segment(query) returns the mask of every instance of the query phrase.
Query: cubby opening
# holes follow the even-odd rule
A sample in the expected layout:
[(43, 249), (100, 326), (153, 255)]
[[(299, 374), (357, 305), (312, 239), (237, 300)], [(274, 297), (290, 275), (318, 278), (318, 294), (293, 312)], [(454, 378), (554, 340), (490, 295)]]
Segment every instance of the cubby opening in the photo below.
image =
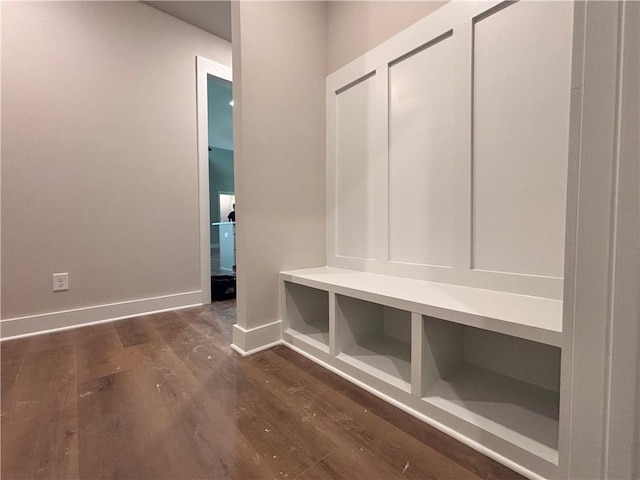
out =
[(558, 460), (558, 433), (560, 366), (561, 350), (557, 347), (425, 316), (423, 320), (423, 344), (422, 377), (423, 400), (461, 418), (542, 458), (556, 464)]
[(328, 352), (329, 346), (329, 296), (328, 292), (289, 282), (285, 282), (285, 290), (286, 314), (288, 325), (288, 330), (290, 333), (303, 335), (306, 339), (320, 346)]
[(409, 312), (349, 297), (336, 295), (336, 304), (337, 352), (340, 359), (407, 392), (411, 390), (411, 316)]

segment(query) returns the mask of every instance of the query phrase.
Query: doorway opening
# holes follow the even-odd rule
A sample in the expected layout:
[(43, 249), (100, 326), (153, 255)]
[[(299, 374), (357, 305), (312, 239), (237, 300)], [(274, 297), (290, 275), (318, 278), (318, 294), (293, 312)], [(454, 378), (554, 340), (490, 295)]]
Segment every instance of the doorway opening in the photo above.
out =
[(212, 299), (235, 295), (235, 290), (230, 289), (235, 283), (235, 279), (227, 277), (235, 275), (235, 194), (233, 144), (233, 107), (232, 82), (207, 73), (207, 93), (209, 170), (210, 234), (212, 289), (223, 287), (225, 292), (212, 292)]
[(233, 102), (231, 68), (201, 57), (197, 57), (198, 130), (199, 174), (201, 274), (202, 290), (202, 303), (206, 304), (212, 301), (235, 299), (236, 274), (235, 269), (235, 192), (233, 150)]

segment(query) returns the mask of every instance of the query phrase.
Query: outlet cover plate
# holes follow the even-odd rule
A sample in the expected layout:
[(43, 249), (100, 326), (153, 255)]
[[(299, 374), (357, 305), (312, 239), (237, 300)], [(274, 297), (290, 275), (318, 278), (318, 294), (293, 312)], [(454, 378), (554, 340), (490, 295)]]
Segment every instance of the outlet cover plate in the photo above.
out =
[(68, 273), (53, 273), (53, 291), (64, 291), (69, 290), (69, 282)]

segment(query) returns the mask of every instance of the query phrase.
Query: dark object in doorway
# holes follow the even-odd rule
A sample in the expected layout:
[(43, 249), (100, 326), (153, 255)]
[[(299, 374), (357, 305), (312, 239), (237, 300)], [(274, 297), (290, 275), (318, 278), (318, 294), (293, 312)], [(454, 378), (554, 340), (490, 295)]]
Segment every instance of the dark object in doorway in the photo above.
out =
[(211, 276), (211, 295), (212, 301), (215, 301), (231, 299), (236, 297), (236, 280), (235, 276), (227, 275), (219, 275), (215, 276)]

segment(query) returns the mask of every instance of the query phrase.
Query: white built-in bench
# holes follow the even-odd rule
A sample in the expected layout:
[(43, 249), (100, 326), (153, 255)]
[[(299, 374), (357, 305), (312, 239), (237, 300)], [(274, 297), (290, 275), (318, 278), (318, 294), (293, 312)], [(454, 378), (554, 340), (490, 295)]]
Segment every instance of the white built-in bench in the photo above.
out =
[(557, 470), (560, 367), (562, 323), (562, 301), (503, 292), (326, 267), (281, 272), (283, 337), (286, 344), (379, 396), (495, 457), (512, 459), (519, 470), (523, 467), (550, 477)]

